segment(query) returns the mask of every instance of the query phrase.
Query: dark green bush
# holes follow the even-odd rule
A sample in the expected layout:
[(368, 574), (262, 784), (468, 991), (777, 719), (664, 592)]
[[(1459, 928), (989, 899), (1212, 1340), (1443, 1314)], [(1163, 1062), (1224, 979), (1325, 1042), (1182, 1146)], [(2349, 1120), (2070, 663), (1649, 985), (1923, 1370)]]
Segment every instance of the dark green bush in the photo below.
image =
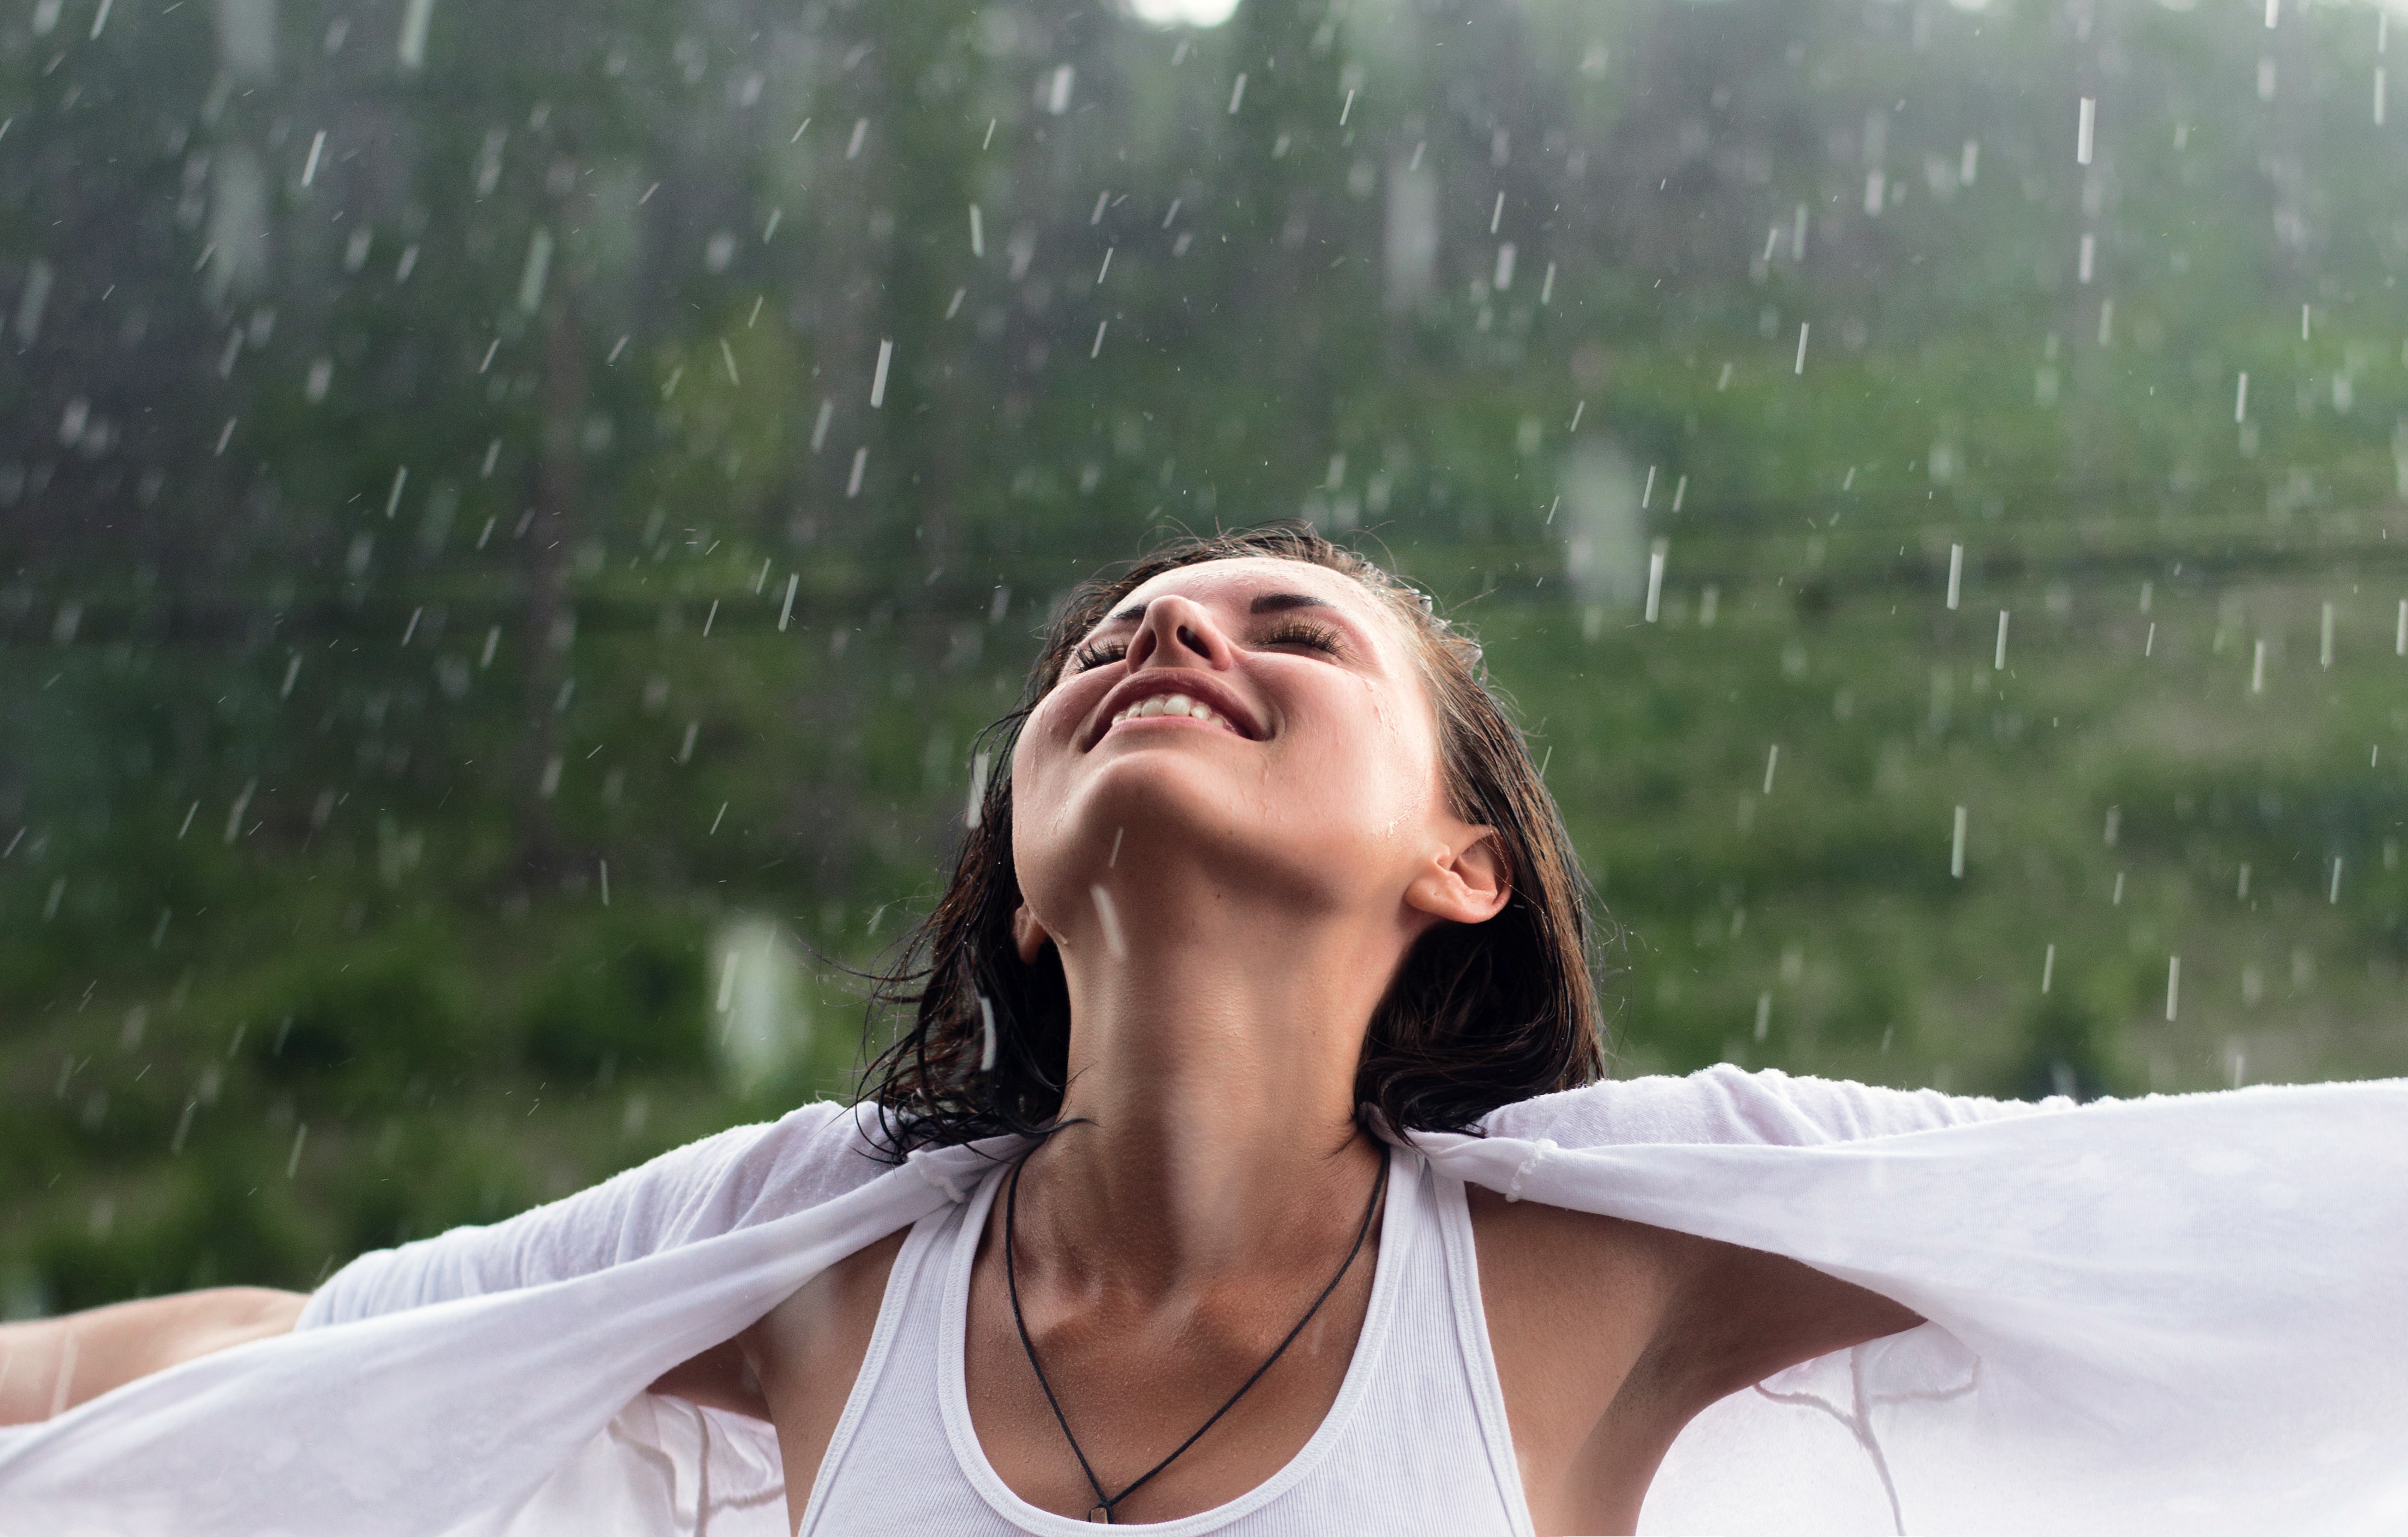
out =
[(122, 1214), (104, 1233), (79, 1213), (58, 1209), (24, 1249), (54, 1311), (66, 1311), (178, 1290), (237, 1283), (307, 1286), (322, 1258), (311, 1253), (307, 1229), (281, 1181), (263, 1181), (244, 1159), (227, 1157), (189, 1166), (170, 1198)]
[(703, 1067), (708, 1057), (705, 945), (699, 927), (658, 917), (599, 927), (579, 938), (533, 983), (522, 1020), (528, 1062), (543, 1070), (570, 1075), (596, 1074), (607, 1070), (685, 1070)]
[(475, 1018), (465, 976), (470, 960), (443, 936), (426, 928), (405, 928), (374, 942), (305, 955), (269, 987), (261, 1017), (251, 1032), (249, 1054), (262, 1074), (273, 1081), (307, 1082), (336, 1075), (394, 1091), (413, 1076), (454, 1072), (488, 1055), (492, 1026)]

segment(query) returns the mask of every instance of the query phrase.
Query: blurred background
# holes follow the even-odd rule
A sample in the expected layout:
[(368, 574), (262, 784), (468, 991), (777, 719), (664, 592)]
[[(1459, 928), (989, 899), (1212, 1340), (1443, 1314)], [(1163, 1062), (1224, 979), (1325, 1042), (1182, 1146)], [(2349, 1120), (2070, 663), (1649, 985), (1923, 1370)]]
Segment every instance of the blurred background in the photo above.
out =
[(1609, 1026), (1623, 1075), (1732, 1062), (1969, 1092), (2128, 1094), (2408, 1071), (2408, 124), (2384, 8), (2318, 0), (4, 0), (0, 46), (0, 1303), (13, 1316), (237, 1280), (305, 1287), (355, 1253), (555, 1198), (687, 1139), (850, 1085), (865, 1011), (835, 962), (871, 964), (929, 902), (976, 776), (975, 735), (1012, 701), (1050, 608), (1073, 580), (1168, 534), (1297, 515), (1383, 554), (1483, 635), (1613, 918)]

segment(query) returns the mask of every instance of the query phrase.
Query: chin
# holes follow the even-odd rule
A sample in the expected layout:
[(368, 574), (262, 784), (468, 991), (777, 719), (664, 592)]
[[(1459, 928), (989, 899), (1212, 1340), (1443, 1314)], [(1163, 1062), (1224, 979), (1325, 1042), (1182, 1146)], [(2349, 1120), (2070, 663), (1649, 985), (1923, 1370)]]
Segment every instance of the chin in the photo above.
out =
[(1264, 833), (1268, 809), (1260, 796), (1240, 793), (1231, 764), (1206, 762), (1201, 755), (1167, 747), (1120, 751), (1096, 766), (1074, 793), (1056, 825), (1081, 842), (1100, 838), (1106, 845), (1119, 833), (1125, 853), (1128, 839), (1141, 837), (1149, 842), (1174, 839), (1205, 847), (1252, 840)]
[(1328, 900), (1339, 894), (1331, 872), (1365, 869), (1372, 861), (1372, 836), (1354, 836), (1342, 807), (1285, 803), (1256, 771), (1174, 751), (1121, 752), (1096, 768), (1054, 814), (1033, 819), (1015, 812), (1015, 851), (1025, 889), (1033, 889), (1033, 879), (1052, 887), (1082, 892), (1093, 883), (1193, 874), (1272, 900), (1291, 901), (1310, 894)]

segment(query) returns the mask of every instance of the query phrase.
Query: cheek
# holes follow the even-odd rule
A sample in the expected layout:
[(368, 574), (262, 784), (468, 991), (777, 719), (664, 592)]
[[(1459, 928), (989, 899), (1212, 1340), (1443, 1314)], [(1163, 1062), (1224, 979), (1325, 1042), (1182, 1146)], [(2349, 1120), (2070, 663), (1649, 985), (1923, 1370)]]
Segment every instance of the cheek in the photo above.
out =
[(1343, 728), (1329, 735), (1310, 768), (1311, 787), (1297, 798), (1331, 831), (1343, 828), (1348, 839), (1418, 847), (1440, 801), (1434, 733), (1418, 713), (1418, 701), (1402, 701), (1369, 679), (1347, 679), (1331, 718), (1344, 722)]
[(1035, 750), (1038, 723), (1033, 716), (1024, 728), (1010, 763), (1011, 778), (1011, 861), (1024, 898), (1034, 911), (1042, 911), (1041, 894), (1051, 886), (1054, 861), (1061, 840), (1058, 830), (1062, 815), (1060, 789), (1054, 776), (1047, 772), (1048, 753)]
[(1082, 692), (1071, 685), (1055, 689), (1032, 710), (1017, 737), (1008, 767), (1010, 773), (1015, 855), (1025, 869), (1030, 857), (1041, 858), (1061, 843), (1074, 792), (1081, 756), (1078, 740), (1089, 710), (1104, 691), (1098, 686)]
[(1059, 770), (1070, 745), (1064, 734), (1064, 713), (1053, 707), (1054, 701), (1049, 697), (1027, 718), (1015, 742), (1010, 764), (1016, 826), (1049, 818), (1059, 795)]

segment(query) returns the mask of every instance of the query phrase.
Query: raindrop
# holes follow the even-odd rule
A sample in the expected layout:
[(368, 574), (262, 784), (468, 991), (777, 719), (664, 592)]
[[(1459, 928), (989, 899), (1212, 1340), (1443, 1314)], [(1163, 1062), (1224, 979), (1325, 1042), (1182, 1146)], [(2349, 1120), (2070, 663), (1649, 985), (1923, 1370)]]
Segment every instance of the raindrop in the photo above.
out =
[(1102, 884), (1091, 885), (1091, 892), (1108, 952), (1114, 959), (1125, 959), (1127, 952), (1115, 907), (1110, 893)]
[(414, 73), (423, 68), (434, 0), (408, 0), (397, 47), (397, 64), (404, 73)]

